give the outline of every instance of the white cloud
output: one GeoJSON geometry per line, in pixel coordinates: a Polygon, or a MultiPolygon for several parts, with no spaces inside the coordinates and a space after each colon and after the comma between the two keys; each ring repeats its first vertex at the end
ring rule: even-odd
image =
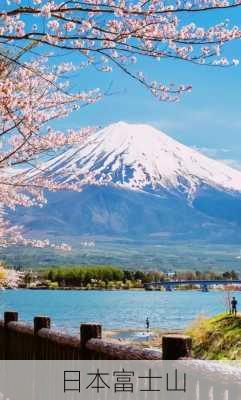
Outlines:
{"type": "MultiPolygon", "coordinates": [[[[190,129],[195,132],[195,125],[201,122],[205,121],[205,125],[208,125],[210,130],[212,128],[215,133],[218,126],[229,128],[232,124],[230,120],[223,118],[215,119],[209,110],[192,110],[191,114],[185,114],[185,117],[179,118],[160,118],[160,120],[152,120],[145,122],[151,125],[173,137],[183,143],[190,142],[189,134],[185,134],[190,129]],[[183,132],[183,140],[181,139],[182,135],[180,132],[183,132]],[[178,136],[173,132],[179,132],[178,136]]],[[[225,147],[221,147],[193,146],[192,147],[209,157],[223,162],[233,168],[241,170],[241,150],[233,145],[228,149],[229,144],[226,142],[225,147]]],[[[194,132],[193,137],[193,141],[199,141],[200,137],[195,136],[194,132]]],[[[239,128],[239,122],[237,121],[233,125],[234,126],[239,128]]],[[[206,143],[208,144],[209,139],[206,135],[206,143]]],[[[241,127],[241,121],[240,123],[240,129],[241,127]]]]}
{"type": "Polygon", "coordinates": [[[233,168],[241,170],[241,159],[238,159],[232,158],[232,152],[230,149],[222,148],[221,149],[204,147],[198,147],[194,146],[193,148],[194,148],[209,157],[212,158],[216,159],[223,162],[233,168]],[[230,158],[227,156],[230,155],[230,158]]]}
{"type": "Polygon", "coordinates": [[[233,168],[241,170],[241,160],[229,159],[222,159],[224,160],[220,160],[222,161],[226,164],[232,167],[233,168]]]}

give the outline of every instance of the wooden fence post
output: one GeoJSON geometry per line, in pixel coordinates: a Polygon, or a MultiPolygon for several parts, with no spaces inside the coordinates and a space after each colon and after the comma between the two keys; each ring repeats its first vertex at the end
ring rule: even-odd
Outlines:
{"type": "Polygon", "coordinates": [[[6,328],[8,323],[11,322],[17,322],[18,320],[18,312],[12,311],[8,311],[4,312],[4,327],[6,328]]]}
{"type": "Polygon", "coordinates": [[[34,317],[34,348],[35,358],[36,360],[47,359],[47,354],[43,354],[47,352],[47,343],[45,343],[45,347],[41,345],[45,339],[42,340],[38,335],[38,332],[43,328],[45,328],[50,329],[51,325],[51,320],[49,317],[43,316],[38,316],[34,317]]]}
{"type": "Polygon", "coordinates": [[[5,312],[4,313],[4,359],[6,360],[11,359],[11,350],[9,347],[9,336],[8,327],[8,323],[13,322],[17,322],[18,320],[18,312],[12,311],[7,311],[5,312]]]}
{"type": "Polygon", "coordinates": [[[192,341],[191,337],[182,335],[166,335],[162,337],[162,348],[163,360],[177,360],[181,358],[191,357],[192,341]]]}
{"type": "Polygon", "coordinates": [[[86,359],[92,359],[93,354],[92,356],[91,352],[86,349],[86,343],[91,339],[101,339],[102,335],[102,327],[100,324],[92,323],[85,323],[80,325],[80,339],[81,349],[84,353],[85,360],[86,359]]]}

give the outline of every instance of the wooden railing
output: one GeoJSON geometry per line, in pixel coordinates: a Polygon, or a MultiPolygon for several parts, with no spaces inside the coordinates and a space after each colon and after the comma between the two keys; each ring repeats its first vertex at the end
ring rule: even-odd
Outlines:
{"type": "Polygon", "coordinates": [[[142,349],[138,347],[121,344],[116,343],[102,339],[102,328],[100,324],[80,324],[80,334],[75,336],[67,334],[51,329],[51,321],[49,317],[41,316],[34,317],[33,325],[26,324],[18,321],[18,313],[13,311],[4,312],[4,320],[0,321],[0,359],[11,360],[29,360],[33,359],[42,360],[68,360],[95,359],[106,360],[110,359],[115,360],[145,360],[178,359],[184,357],[190,357],[191,351],[191,338],[181,335],[171,335],[163,336],[162,343],[162,352],[159,350],[142,349]]]}
{"type": "MultiPolygon", "coordinates": [[[[18,312],[5,312],[3,321],[0,321],[0,359],[5,360],[164,360],[178,360],[171,363],[172,369],[177,368],[179,372],[184,371],[188,377],[188,391],[183,398],[180,392],[180,399],[193,400],[241,400],[241,370],[232,366],[216,362],[209,362],[191,359],[191,338],[181,335],[164,335],[162,342],[162,351],[155,351],[122,344],[118,344],[102,339],[101,324],[80,324],[80,335],[73,336],[51,329],[51,323],[50,318],[42,316],[35,317],[32,326],[18,321],[18,312]]],[[[143,364],[152,367],[153,363],[143,364]]]]}

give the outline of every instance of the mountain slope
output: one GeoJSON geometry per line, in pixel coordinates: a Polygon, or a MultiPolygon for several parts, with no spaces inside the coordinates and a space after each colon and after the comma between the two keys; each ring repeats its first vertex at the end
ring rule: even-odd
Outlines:
{"type": "Polygon", "coordinates": [[[236,192],[241,192],[241,172],[215,160],[210,159],[199,152],[176,141],[165,134],[148,125],[135,125],[119,122],[101,130],[93,135],[83,146],[76,147],[66,152],[47,165],[51,172],[57,175],[64,169],[66,174],[65,181],[80,180],[90,172],[94,184],[115,184],[119,187],[157,193],[164,191],[179,193],[190,199],[194,198],[197,191],[204,184],[222,190],[236,192]]]}
{"type": "Polygon", "coordinates": [[[39,236],[53,238],[58,237],[67,240],[75,240],[82,236],[88,235],[94,237],[108,237],[115,240],[121,237],[139,240],[201,240],[211,242],[236,243],[241,241],[241,231],[236,223],[226,221],[220,218],[214,218],[190,206],[175,196],[161,197],[139,192],[110,187],[88,186],[81,193],[75,192],[48,193],[48,204],[43,208],[31,208],[27,210],[20,208],[12,216],[14,222],[22,221],[28,234],[34,237],[39,236]]]}
{"type": "Polygon", "coordinates": [[[85,144],[71,149],[45,164],[46,172],[68,182],[80,181],[89,174],[91,178],[91,184],[85,186],[81,193],[67,192],[47,193],[48,205],[42,209],[19,209],[12,216],[13,221],[24,225],[28,234],[58,236],[69,238],[83,235],[153,239],[184,240],[199,239],[217,242],[235,242],[241,240],[241,171],[237,171],[222,163],[211,159],[192,149],[177,142],[166,135],[147,125],[131,125],[121,122],[103,129],[91,136],[85,144]]]}

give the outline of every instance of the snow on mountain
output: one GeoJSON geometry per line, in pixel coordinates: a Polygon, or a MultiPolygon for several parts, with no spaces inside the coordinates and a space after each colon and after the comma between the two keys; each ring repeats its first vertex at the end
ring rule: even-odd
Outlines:
{"type": "Polygon", "coordinates": [[[236,243],[241,241],[241,172],[222,163],[211,159],[195,150],[183,145],[150,126],[120,122],[109,126],[95,133],[84,144],[73,147],[41,166],[42,171],[46,167],[46,173],[59,179],[70,182],[82,181],[84,186],[81,192],[63,190],[55,192],[46,192],[47,203],[44,208],[32,207],[28,209],[19,207],[11,216],[13,224],[21,224],[29,237],[61,238],[65,242],[75,240],[81,236],[109,238],[121,238],[135,240],[200,240],[209,243],[236,243]],[[91,176],[90,184],[86,184],[87,175],[91,176]]]}
{"type": "Polygon", "coordinates": [[[184,194],[189,199],[194,198],[197,191],[202,185],[207,185],[224,191],[241,192],[241,172],[232,168],[221,162],[211,159],[197,151],[182,144],[168,136],[164,133],[148,125],[140,124],[128,124],[124,122],[117,122],[93,134],[84,145],[72,148],[46,164],[51,173],[58,174],[65,171],[65,181],[81,180],[86,174],[91,173],[93,182],[97,184],[113,184],[119,187],[158,193],[162,190],[184,194]]]}

